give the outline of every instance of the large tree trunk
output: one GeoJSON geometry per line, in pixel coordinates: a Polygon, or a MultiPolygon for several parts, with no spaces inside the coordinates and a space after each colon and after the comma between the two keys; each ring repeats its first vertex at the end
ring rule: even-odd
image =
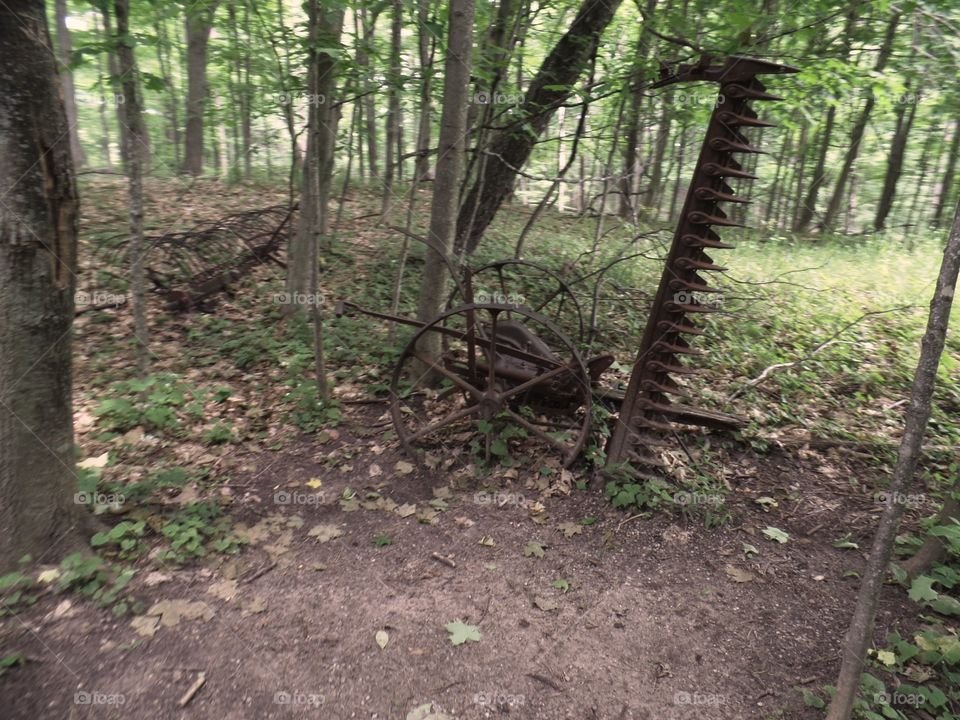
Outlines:
{"type": "MultiPolygon", "coordinates": [[[[338,65],[336,56],[328,52],[316,52],[310,61],[308,127],[307,151],[303,167],[303,182],[298,226],[289,243],[286,288],[290,302],[283,310],[291,315],[297,310],[296,297],[310,293],[314,248],[328,231],[328,213],[327,208],[333,164],[333,153],[336,136],[337,111],[330,99],[334,96],[338,65]]],[[[322,48],[339,47],[343,16],[343,11],[330,11],[318,6],[315,27],[311,28],[322,48]]]]}
{"type": "Polygon", "coordinates": [[[72,159],[75,167],[81,167],[86,164],[85,154],[79,139],[77,107],[72,72],[70,68],[72,50],[70,34],[66,22],[67,11],[66,0],[55,0],[55,13],[57,29],[57,36],[58,58],[60,62],[60,78],[64,96],[64,104],[68,124],[72,159]]]}
{"type": "Polygon", "coordinates": [[[932,301],[926,331],[922,340],[920,356],[915,375],[902,438],[885,508],[881,517],[868,561],[863,573],[857,602],[845,641],[836,694],[828,709],[827,720],[848,720],[859,687],[864,658],[871,639],[876,608],[891,557],[894,543],[905,506],[899,499],[908,493],[921,450],[923,438],[930,415],[932,398],[939,361],[944,348],[951,309],[960,270],[960,208],[958,208],[947,244],[932,301]]]}
{"type": "Polygon", "coordinates": [[[87,513],[74,500],[75,488],[71,385],[71,332],[74,309],[78,208],[65,109],[42,1],[0,3],[0,76],[5,80],[0,99],[0,231],[0,569],[9,569],[25,554],[50,560],[60,557],[65,546],[80,546],[87,513]]]}
{"type": "Polygon", "coordinates": [[[513,122],[496,131],[489,145],[487,162],[483,173],[479,175],[467,195],[458,215],[455,245],[457,253],[473,253],[504,199],[511,191],[518,169],[525,164],[537,139],[547,126],[556,108],[569,98],[573,85],[586,67],[599,41],[601,35],[614,16],[621,0],[585,0],[572,24],[544,61],[531,83],[518,112],[524,122],[513,122]]]}
{"type": "Polygon", "coordinates": [[[204,120],[204,110],[207,97],[207,82],[206,71],[208,42],[213,19],[219,0],[200,0],[189,5],[186,13],[185,26],[187,45],[187,66],[188,86],[186,108],[186,125],[184,161],[182,171],[194,176],[200,175],[203,170],[204,120]]]}
{"type": "MultiPolygon", "coordinates": [[[[445,298],[446,280],[448,276],[447,263],[451,256],[456,229],[459,185],[463,167],[473,29],[474,0],[450,0],[447,51],[444,66],[444,85],[435,182],[433,192],[429,233],[433,246],[428,250],[419,293],[417,317],[424,322],[439,313],[445,298]]],[[[439,353],[439,335],[429,334],[422,350],[432,357],[439,353]]]]}
{"type": "MultiPolygon", "coordinates": [[[[862,139],[867,125],[876,102],[874,94],[871,92],[851,132],[850,142],[841,167],[834,190],[826,211],[821,221],[818,225],[819,229],[829,232],[837,218],[853,166],[858,156],[862,139]]],[[[896,31],[901,17],[900,13],[895,13],[891,18],[873,70],[877,75],[883,71],[891,55],[896,37],[896,31]]]]}

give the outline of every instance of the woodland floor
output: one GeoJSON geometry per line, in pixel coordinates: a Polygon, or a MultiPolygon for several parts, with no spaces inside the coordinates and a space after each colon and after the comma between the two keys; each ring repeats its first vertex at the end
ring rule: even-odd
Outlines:
{"type": "MultiPolygon", "coordinates": [[[[733,523],[709,530],[662,516],[630,520],[591,489],[543,499],[549,519],[538,526],[520,506],[475,503],[476,486],[453,489],[435,525],[379,509],[344,512],[338,499],[343,487],[370,484],[370,465],[392,468],[403,456],[349,433],[374,418],[360,414],[330,444],[356,448],[352,472],[328,471],[322,461],[331,449],[308,438],[281,452],[242,457],[247,473],[234,484],[242,497],[232,513],[264,536],[237,559],[145,577],[135,590],[148,604],[163,599],[202,601],[213,615],[157,629],[155,637],[143,639],[129,625],[88,604],[75,603],[58,617],[51,599],[6,624],[7,641],[22,648],[32,661],[0,686],[6,717],[262,718],[267,717],[400,718],[428,701],[455,717],[588,718],[815,718],[795,688],[830,683],[838,666],[838,650],[856,592],[856,581],[843,573],[862,568],[860,556],[831,546],[839,527],[863,547],[868,545],[875,502],[848,492],[848,476],[863,470],[810,452],[731,457],[733,523]],[[322,478],[323,505],[279,506],[269,502],[274,493],[306,478],[322,478]],[[115,711],[73,704],[77,688],[124,695],[126,703],[115,711]],[[480,627],[483,639],[454,648],[442,626],[457,619],[480,627]],[[321,544],[306,534],[316,524],[336,524],[344,535],[321,544]],[[783,545],[764,539],[759,530],[773,524],[795,539],[783,545]],[[176,704],[202,671],[207,682],[185,709],[176,704]],[[569,538],[556,525],[588,517],[597,520],[569,538]],[[229,600],[211,595],[210,588],[227,579],[239,580],[229,600]],[[274,701],[282,691],[313,705],[283,706],[274,701]],[[544,558],[524,556],[530,541],[543,543],[544,558]],[[779,506],[765,512],[755,499],[777,497],[779,506]],[[382,651],[373,636],[385,629],[390,639],[382,651]],[[569,581],[567,593],[551,586],[557,578],[569,581]],[[380,548],[373,541],[384,534],[393,542],[380,548]],[[432,557],[434,553],[453,559],[454,568],[432,557]],[[744,542],[760,550],[745,557],[744,542]]],[[[439,475],[411,474],[376,483],[386,498],[423,507],[450,480],[439,475]]],[[[878,639],[912,617],[904,593],[892,589],[883,596],[877,625],[878,639]]],[[[489,491],[530,496],[535,491],[515,482],[489,491]]]]}
{"type": "MultiPolygon", "coordinates": [[[[880,508],[873,495],[884,486],[882,472],[856,453],[789,445],[759,455],[748,444],[717,434],[709,438],[721,458],[728,519],[708,529],[701,519],[663,512],[634,517],[610,506],[599,479],[563,472],[547,483],[525,466],[480,480],[410,467],[394,442],[384,442],[386,403],[346,404],[338,427],[312,435],[277,426],[262,441],[205,447],[190,437],[170,447],[184,463],[230,466],[231,473],[215,487],[237,534],[247,541],[241,552],[170,567],[145,564],[128,588],[146,607],[162,601],[189,601],[197,618],[168,613],[138,626],[74,595],[41,597],[38,603],[0,620],[0,644],[25,654],[27,663],[0,678],[0,707],[5,718],[402,718],[431,702],[436,717],[560,719],[812,719],[821,715],[804,704],[800,689],[818,690],[835,679],[840,647],[857,589],[857,580],[880,508]],[[459,620],[479,627],[480,641],[453,646],[444,625],[459,620]],[[85,705],[74,702],[77,690],[124,697],[123,705],[85,705]],[[305,504],[277,504],[279,492],[303,493],[305,504]],[[206,682],[183,707],[178,703],[202,672],[206,682]],[[779,543],[762,533],[771,526],[787,532],[790,542],[779,543]],[[841,536],[860,548],[834,546],[841,536]],[[374,636],[388,633],[382,650],[374,636]]],[[[95,423],[86,409],[97,392],[98,332],[124,338],[114,325],[81,326],[78,425],[95,423]]],[[[917,610],[900,588],[889,586],[882,595],[875,636],[914,629],[917,610]]],[[[158,332],[171,349],[158,351],[158,366],[173,368],[178,339],[188,343],[185,327],[172,322],[158,332]]],[[[120,445],[79,432],[87,457],[120,445]]],[[[235,388],[251,378],[235,371],[235,388]]],[[[269,404],[270,398],[251,399],[248,406],[269,404]]],[[[143,443],[143,432],[125,440],[143,443]]]]}

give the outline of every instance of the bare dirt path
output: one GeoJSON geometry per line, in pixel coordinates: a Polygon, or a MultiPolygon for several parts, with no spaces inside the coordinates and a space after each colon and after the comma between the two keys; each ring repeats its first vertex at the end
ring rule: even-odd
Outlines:
{"type": "MultiPolygon", "coordinates": [[[[864,548],[875,504],[870,496],[842,492],[847,483],[838,473],[859,471],[815,454],[757,456],[742,454],[729,465],[731,519],[717,528],[664,514],[632,519],[611,507],[597,486],[542,497],[520,477],[485,486],[417,472],[403,475],[400,452],[354,436],[345,428],[325,447],[306,439],[282,451],[243,458],[249,473],[235,482],[240,491],[232,512],[250,543],[239,558],[138,576],[134,590],[149,605],[167,599],[200,603],[197,618],[155,618],[150,638],[84,601],[51,597],[2,624],[3,641],[24,650],[29,662],[0,681],[0,706],[8,718],[402,718],[431,702],[435,717],[560,719],[814,718],[796,688],[818,689],[832,680],[856,582],[844,573],[861,568],[861,554],[831,546],[849,530],[864,548]],[[457,620],[479,627],[480,641],[454,646],[444,626],[457,620]],[[357,449],[349,467],[328,468],[323,459],[338,445],[357,449]],[[783,545],[761,534],[768,525],[784,530],[791,538],[783,545]],[[206,681],[185,706],[178,704],[202,672],[206,681]],[[545,510],[533,515],[520,501],[541,501],[545,510]],[[387,633],[383,650],[376,641],[378,630],[387,633]],[[344,501],[347,486],[359,492],[344,501]]],[[[911,615],[904,595],[891,589],[882,600],[877,632],[878,639],[911,615]]]]}

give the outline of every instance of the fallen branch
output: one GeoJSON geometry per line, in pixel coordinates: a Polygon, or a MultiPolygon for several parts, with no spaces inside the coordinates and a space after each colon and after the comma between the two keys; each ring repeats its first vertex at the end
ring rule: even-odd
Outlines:
{"type": "Polygon", "coordinates": [[[205,683],[205,672],[200,672],[199,676],[193,684],[184,694],[179,701],[179,705],[184,708],[193,698],[205,683]]]}
{"type": "Polygon", "coordinates": [[[806,362],[824,349],[839,342],[837,338],[852,327],[858,324],[864,319],[871,316],[880,315],[910,309],[914,309],[918,306],[908,305],[877,311],[872,311],[865,313],[846,325],[801,358],[788,362],[775,364],[768,367],[758,376],[742,386],[727,398],[727,402],[733,401],[749,389],[755,387],[761,383],[777,370],[798,366],[806,362]]]}

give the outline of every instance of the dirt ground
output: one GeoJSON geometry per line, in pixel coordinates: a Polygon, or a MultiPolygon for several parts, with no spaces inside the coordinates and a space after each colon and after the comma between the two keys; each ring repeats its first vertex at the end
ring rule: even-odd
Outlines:
{"type": "MultiPolygon", "coordinates": [[[[189,600],[195,617],[148,618],[142,631],[75,596],[50,596],[0,625],[2,646],[24,651],[29,661],[0,679],[0,707],[4,718],[378,718],[492,718],[645,720],[815,718],[796,688],[819,689],[833,681],[839,665],[839,647],[857,590],[851,571],[860,571],[879,508],[870,485],[878,473],[841,454],[778,450],[762,457],[731,443],[725,469],[731,518],[717,528],[681,515],[628,516],[603,498],[600,479],[583,489],[552,486],[545,495],[521,471],[490,483],[409,469],[399,449],[366,437],[382,416],[378,406],[357,406],[324,445],[307,436],[279,451],[239,457],[243,472],[231,482],[232,514],[250,543],[238,557],[139,574],[131,587],[147,606],[170,600],[189,600]],[[479,627],[480,639],[454,646],[445,626],[458,620],[479,627]],[[323,460],[339,446],[357,449],[350,462],[332,468],[323,460]],[[763,536],[764,527],[778,527],[790,536],[784,544],[763,536]],[[860,550],[832,546],[847,533],[860,550]],[[184,705],[180,703],[202,674],[205,682],[184,705]],[[348,486],[361,492],[344,502],[342,492],[348,486]],[[531,513],[529,500],[543,503],[543,512],[531,513]]],[[[890,587],[881,598],[876,638],[911,620],[904,592],[890,587]]]]}

